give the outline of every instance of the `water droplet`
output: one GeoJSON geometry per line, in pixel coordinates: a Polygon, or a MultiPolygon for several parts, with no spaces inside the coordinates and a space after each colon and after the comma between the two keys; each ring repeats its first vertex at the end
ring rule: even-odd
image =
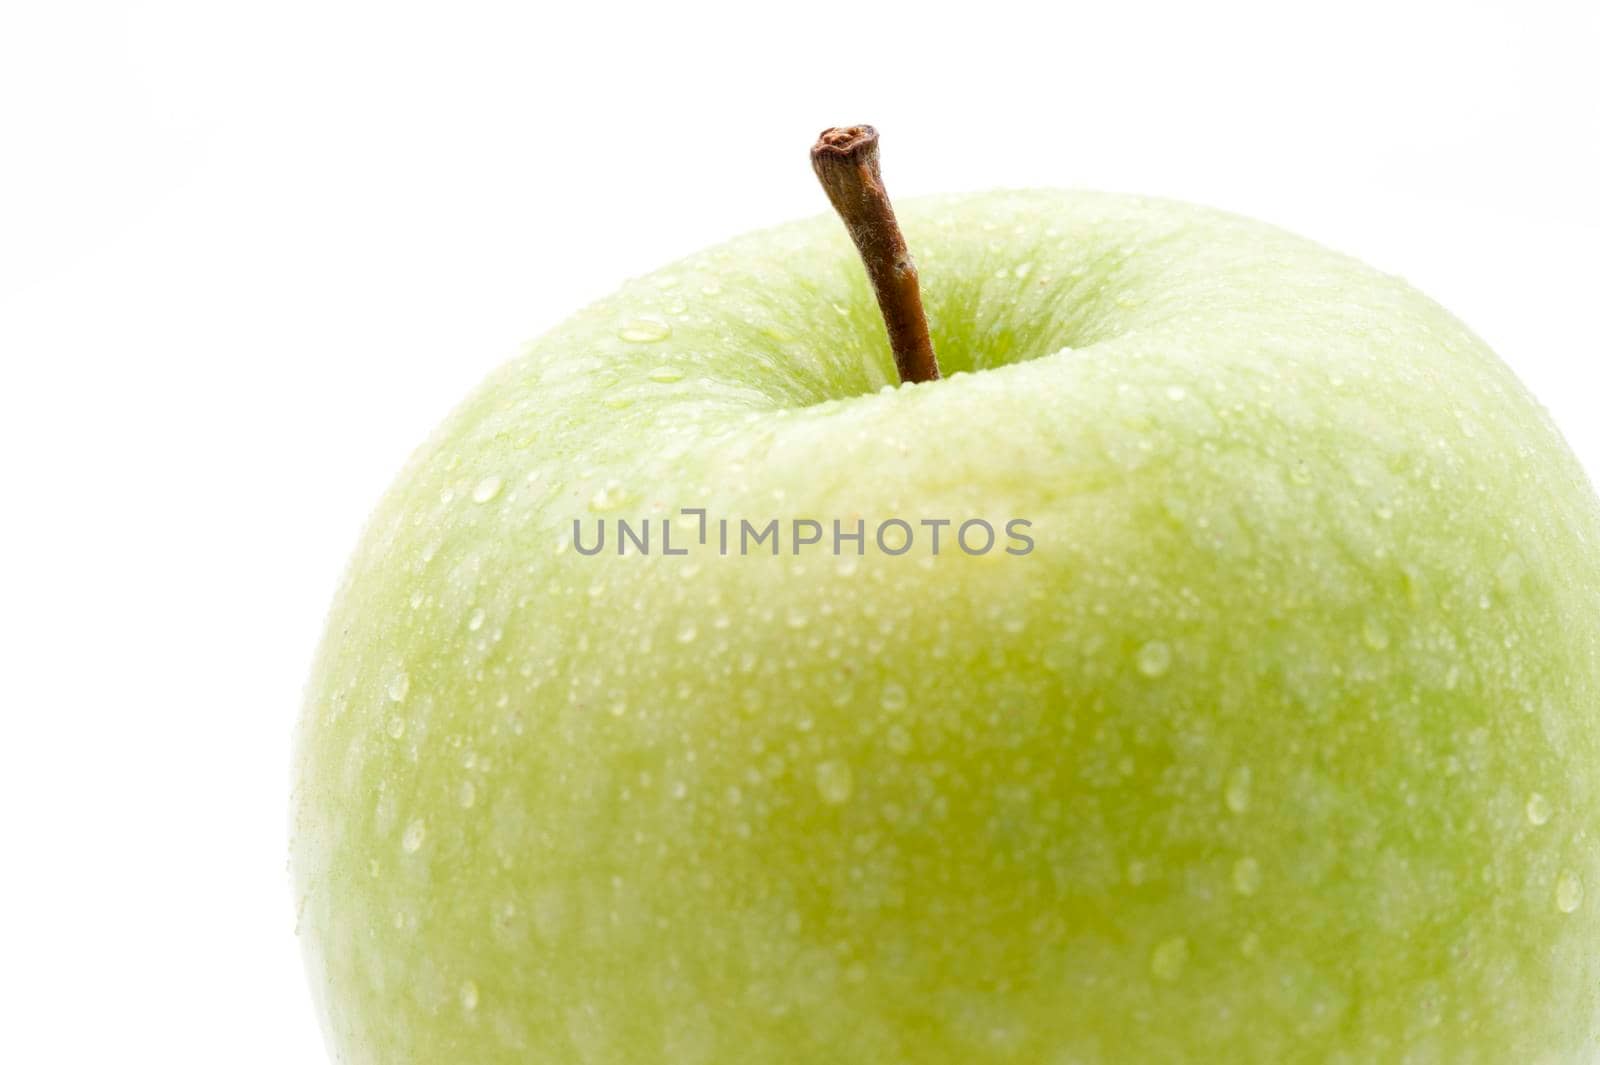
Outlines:
{"type": "Polygon", "coordinates": [[[1168,399],[1174,402],[1180,402],[1186,399],[1187,395],[1186,389],[1181,386],[1168,386],[1165,390],[1165,394],[1168,399]]]}
{"type": "Polygon", "coordinates": [[[686,783],[680,780],[675,782],[671,785],[670,792],[671,797],[676,800],[682,800],[688,795],[688,788],[686,783]]]}
{"type": "Polygon", "coordinates": [[[648,376],[650,380],[659,383],[672,383],[682,380],[684,373],[676,367],[662,366],[651,371],[648,376]]]}
{"type": "Polygon", "coordinates": [[[622,340],[634,343],[648,343],[662,341],[671,335],[671,326],[666,322],[651,318],[636,318],[625,323],[619,329],[617,334],[622,340]]]}
{"type": "Polygon", "coordinates": [[[1556,886],[1555,900],[1557,908],[1561,913],[1570,914],[1574,912],[1581,906],[1584,896],[1584,888],[1581,880],[1577,874],[1571,870],[1564,870],[1559,877],[1556,886]]]}
{"type": "Polygon", "coordinates": [[[477,1009],[479,999],[479,991],[475,981],[467,980],[461,985],[459,995],[462,1008],[469,1013],[477,1009]]]}
{"type": "Polygon", "coordinates": [[[1014,267],[1013,272],[1014,276],[1018,279],[1025,279],[1031,272],[1034,265],[1030,262],[1024,262],[1014,267]]]}
{"type": "Polygon", "coordinates": [[[391,716],[388,721],[386,727],[387,734],[394,739],[399,739],[404,735],[406,728],[406,723],[400,716],[391,716]]]}
{"type": "Polygon", "coordinates": [[[1251,800],[1252,772],[1249,766],[1238,766],[1229,773],[1224,786],[1224,799],[1227,809],[1234,814],[1243,814],[1248,810],[1251,800]]]}
{"type": "Polygon", "coordinates": [[[607,482],[592,495],[588,506],[592,511],[601,512],[617,509],[627,501],[628,495],[618,481],[613,480],[607,482]]]}
{"type": "Polygon", "coordinates": [[[486,616],[485,611],[481,608],[476,608],[471,613],[468,619],[467,626],[469,630],[475,632],[481,629],[485,621],[486,616]]]}
{"type": "Polygon", "coordinates": [[[1165,641],[1155,640],[1143,645],[1138,651],[1136,657],[1136,664],[1140,673],[1147,677],[1154,678],[1159,677],[1167,673],[1172,663],[1173,655],[1171,647],[1165,641]]]}
{"type": "Polygon", "coordinates": [[[483,504],[491,502],[499,496],[502,490],[504,482],[502,477],[498,475],[491,475],[480,480],[473,490],[471,497],[474,503],[483,504]]]}
{"type": "Polygon", "coordinates": [[[386,688],[388,696],[391,700],[397,703],[405,701],[408,695],[410,687],[409,675],[402,670],[395,673],[390,679],[386,688]]]}
{"type": "Polygon", "coordinates": [[[414,820],[407,825],[403,833],[401,842],[403,850],[407,853],[415,853],[421,848],[426,836],[426,829],[424,823],[420,820],[414,820]]]}
{"type": "Polygon", "coordinates": [[[1156,946],[1152,953],[1150,966],[1152,974],[1158,979],[1168,982],[1176,981],[1181,975],[1188,961],[1189,947],[1186,939],[1180,935],[1164,940],[1156,946]]]}
{"type": "Polygon", "coordinates": [[[459,805],[463,808],[471,808],[476,803],[476,788],[474,783],[469,780],[463,782],[459,787],[457,796],[459,805]]]}
{"type": "Polygon", "coordinates": [[[1235,889],[1239,894],[1247,896],[1254,895],[1261,885],[1261,869],[1258,861],[1252,857],[1239,858],[1234,864],[1232,871],[1232,882],[1235,889]]]}
{"type": "Polygon", "coordinates": [[[1375,618],[1368,617],[1363,625],[1362,632],[1363,641],[1372,649],[1376,651],[1385,651],[1390,645],[1390,637],[1385,627],[1375,618]]]}
{"type": "Polygon", "coordinates": [[[1535,792],[1528,797],[1525,807],[1525,811],[1528,821],[1535,826],[1541,826],[1547,823],[1552,815],[1552,809],[1550,803],[1542,794],[1535,792]]]}
{"type": "Polygon", "coordinates": [[[836,760],[820,763],[815,769],[815,783],[818,791],[825,802],[836,805],[848,802],[853,792],[853,772],[847,764],[836,760]]]}
{"type": "Polygon", "coordinates": [[[693,642],[697,636],[697,628],[694,622],[690,621],[686,621],[679,628],[676,635],[677,641],[681,644],[688,644],[693,642]]]}
{"type": "Polygon", "coordinates": [[[903,710],[908,704],[908,693],[903,685],[895,681],[888,681],[883,686],[880,692],[880,704],[885,711],[893,713],[903,710]]]}

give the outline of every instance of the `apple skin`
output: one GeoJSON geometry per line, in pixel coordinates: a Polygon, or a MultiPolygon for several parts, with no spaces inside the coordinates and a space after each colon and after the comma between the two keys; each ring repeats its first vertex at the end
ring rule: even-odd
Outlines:
{"type": "Polygon", "coordinates": [[[412,459],[375,514],[338,594],[309,687],[297,754],[292,855],[308,964],[335,1058],[347,1063],[500,1065],[1057,1065],[1124,1062],[1591,1062],[1600,1036],[1600,505],[1548,416],[1477,337],[1406,283],[1267,225],[1177,203],[1041,190],[919,200],[900,205],[946,380],[899,388],[864,274],[836,219],[820,218],[745,237],[674,265],[581,312],[490,378],[412,459]],[[644,556],[583,556],[569,546],[573,519],[669,517],[685,506],[729,517],[1029,519],[1032,554],[853,554],[644,556]]]}

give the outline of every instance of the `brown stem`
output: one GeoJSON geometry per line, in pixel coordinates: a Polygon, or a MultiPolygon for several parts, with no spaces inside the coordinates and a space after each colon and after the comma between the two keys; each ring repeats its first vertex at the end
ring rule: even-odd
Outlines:
{"type": "Polygon", "coordinates": [[[940,377],[922,303],[918,275],[886,193],[879,168],[878,133],[871,125],[825,129],[811,150],[812,165],[831,202],[843,221],[862,259],[880,307],[899,375],[903,382],[932,381],[940,377]]]}

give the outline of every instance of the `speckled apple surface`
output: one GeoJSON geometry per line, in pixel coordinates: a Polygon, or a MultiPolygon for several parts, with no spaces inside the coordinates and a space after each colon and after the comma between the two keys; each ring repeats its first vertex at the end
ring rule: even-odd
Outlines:
{"type": "Polygon", "coordinates": [[[838,220],[824,217],[743,238],[676,264],[581,312],[497,373],[418,451],[376,512],[335,602],[309,687],[297,756],[292,859],[309,967],[335,1059],[354,1065],[1078,1065],[1162,1062],[1590,1062],[1600,1047],[1600,507],[1577,461],[1512,373],[1455,318],[1401,281],[1266,225],[1185,205],[1084,193],[1026,191],[902,203],[946,380],[898,388],[873,299],[838,220]],[[573,519],[669,517],[685,506],[735,518],[1031,520],[1032,554],[854,553],[585,557],[570,545],[573,519]]]}

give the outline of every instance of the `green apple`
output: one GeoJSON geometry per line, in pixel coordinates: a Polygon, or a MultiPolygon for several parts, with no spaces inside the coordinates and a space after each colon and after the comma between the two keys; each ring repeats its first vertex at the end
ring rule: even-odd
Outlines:
{"type": "Polygon", "coordinates": [[[1263,224],[1174,202],[1036,190],[920,200],[902,206],[943,379],[900,386],[862,265],[832,216],[755,234],[684,260],[577,314],[490,378],[412,459],[374,516],[336,600],[311,680],[297,755],[293,865],[309,967],[336,1060],[365,1065],[1053,1065],[1172,1062],[1592,1062],[1600,1042],[1600,504],[1557,430],[1508,369],[1460,322],[1401,281],[1263,224]],[[998,533],[993,550],[967,550],[956,529],[981,519],[998,533]],[[650,529],[649,552],[618,538],[621,523],[650,529]],[[778,548],[738,542],[776,519],[778,548]]]}

